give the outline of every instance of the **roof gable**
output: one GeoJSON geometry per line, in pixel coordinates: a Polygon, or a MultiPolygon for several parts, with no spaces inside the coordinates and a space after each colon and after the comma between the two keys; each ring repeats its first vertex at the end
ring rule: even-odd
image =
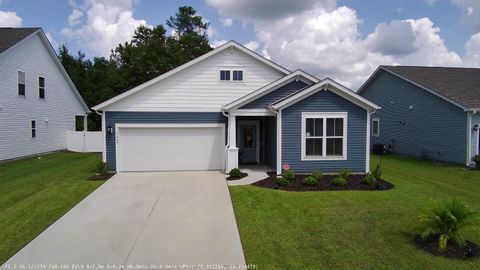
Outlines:
{"type": "Polygon", "coordinates": [[[41,30],[41,28],[0,28],[0,54],[4,52],[13,47],[21,41],[27,37],[41,30]]]}
{"type": "Polygon", "coordinates": [[[298,80],[302,81],[308,85],[311,85],[315,83],[319,82],[319,79],[301,70],[297,70],[259,89],[236,100],[224,106],[224,111],[230,111],[241,107],[246,105],[251,102],[260,98],[294,81],[298,80]]]}
{"type": "Polygon", "coordinates": [[[378,76],[380,72],[387,72],[394,75],[399,78],[411,83],[422,89],[427,91],[434,95],[439,97],[465,110],[471,110],[480,109],[480,69],[476,68],[437,67],[405,66],[380,66],[361,87],[358,92],[361,93],[367,89],[369,84],[378,76]]]}
{"type": "Polygon", "coordinates": [[[0,28],[0,40],[4,37],[9,37],[10,42],[2,42],[5,44],[10,43],[10,46],[2,51],[0,50],[0,56],[6,54],[18,45],[32,37],[38,35],[43,44],[47,50],[50,56],[70,87],[81,106],[82,106],[86,113],[91,113],[88,107],[79,93],[71,79],[61,63],[56,53],[45,34],[41,28],[0,28]]]}
{"type": "Polygon", "coordinates": [[[329,78],[327,78],[307,88],[298,91],[270,105],[269,108],[276,110],[283,109],[292,105],[320,91],[324,91],[328,90],[333,92],[357,105],[368,110],[376,110],[381,108],[372,102],[364,98],[358,94],[340,84],[329,78]]]}
{"type": "Polygon", "coordinates": [[[229,41],[221,46],[182,65],[151,80],[144,83],[125,92],[99,104],[93,107],[94,110],[102,110],[111,105],[122,100],[159,82],[167,79],[181,71],[200,63],[203,61],[230,49],[237,50],[275,70],[279,71],[282,74],[288,74],[291,72],[289,70],[273,62],[250,50],[234,41],[229,41]]]}

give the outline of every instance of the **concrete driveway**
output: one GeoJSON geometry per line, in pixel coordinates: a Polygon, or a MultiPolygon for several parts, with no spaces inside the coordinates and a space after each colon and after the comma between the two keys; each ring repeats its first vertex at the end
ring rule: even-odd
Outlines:
{"type": "Polygon", "coordinates": [[[6,262],[4,268],[22,264],[49,265],[69,265],[71,270],[73,265],[87,265],[107,268],[108,264],[127,269],[133,266],[144,266],[149,269],[153,268],[186,266],[196,269],[208,264],[239,265],[245,262],[232,205],[224,175],[219,172],[147,172],[143,173],[121,173],[116,175],[82,201],[6,262]]]}

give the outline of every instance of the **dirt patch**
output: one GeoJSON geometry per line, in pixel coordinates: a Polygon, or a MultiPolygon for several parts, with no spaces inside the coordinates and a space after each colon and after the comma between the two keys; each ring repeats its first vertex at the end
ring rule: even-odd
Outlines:
{"type": "Polygon", "coordinates": [[[116,174],[114,173],[109,173],[105,174],[97,174],[89,177],[88,179],[94,181],[108,180],[109,179],[114,175],[116,174]]]}
{"type": "Polygon", "coordinates": [[[238,177],[232,177],[230,176],[225,179],[229,181],[235,180],[238,180],[243,178],[249,175],[246,173],[240,173],[242,174],[238,177]]]}
{"type": "Polygon", "coordinates": [[[310,175],[301,175],[297,174],[294,179],[290,181],[286,186],[280,186],[275,183],[276,173],[272,172],[268,172],[269,177],[262,180],[256,182],[251,185],[254,185],[260,187],[290,191],[333,191],[354,190],[371,191],[386,190],[390,189],[395,186],[389,182],[382,180],[378,181],[375,186],[371,186],[363,182],[365,175],[363,174],[353,174],[349,176],[347,184],[343,186],[338,186],[333,184],[332,180],[338,176],[336,175],[324,175],[320,181],[316,184],[312,186],[308,186],[303,184],[303,179],[310,175]]]}
{"type": "Polygon", "coordinates": [[[438,249],[438,236],[433,236],[423,240],[418,236],[415,239],[416,246],[421,249],[430,253],[436,256],[441,256],[446,258],[450,258],[466,260],[476,258],[480,256],[480,246],[470,241],[466,241],[464,246],[460,246],[450,241],[447,246],[447,250],[444,252],[440,252],[438,249]]]}

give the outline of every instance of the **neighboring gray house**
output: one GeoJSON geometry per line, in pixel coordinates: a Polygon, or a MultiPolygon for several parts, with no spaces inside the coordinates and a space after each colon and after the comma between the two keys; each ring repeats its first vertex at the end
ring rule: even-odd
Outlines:
{"type": "Polygon", "coordinates": [[[67,148],[67,130],[75,130],[75,116],[81,116],[85,117],[89,110],[76,89],[57,57],[47,38],[41,28],[0,28],[0,160],[5,160],[60,150],[67,148]]]}
{"type": "Polygon", "coordinates": [[[359,90],[359,94],[383,107],[372,116],[372,144],[378,143],[392,145],[393,152],[406,155],[470,165],[472,164],[472,156],[479,153],[480,95],[480,69],[470,68],[400,66],[380,66],[359,90]]]}
{"type": "Polygon", "coordinates": [[[327,172],[334,172],[345,166],[355,172],[369,171],[369,134],[370,112],[380,107],[330,79],[320,80],[300,70],[292,72],[235,42],[231,41],[177,68],[94,107],[102,115],[105,144],[103,159],[116,171],[197,170],[229,170],[243,164],[264,164],[279,172],[288,164],[296,172],[307,172],[317,169],[327,172]]]}

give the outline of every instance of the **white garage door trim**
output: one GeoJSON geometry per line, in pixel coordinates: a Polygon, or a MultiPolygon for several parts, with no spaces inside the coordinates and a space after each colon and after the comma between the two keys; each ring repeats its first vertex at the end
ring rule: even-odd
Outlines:
{"type": "MultiPolygon", "coordinates": [[[[125,128],[221,128],[222,134],[225,134],[225,124],[219,123],[215,123],[207,124],[209,123],[197,124],[139,124],[131,124],[121,123],[119,124],[115,124],[115,137],[116,169],[117,172],[121,172],[122,170],[120,163],[119,142],[120,129],[125,128]]],[[[222,136],[222,145],[225,146],[225,136],[222,136]]],[[[223,163],[223,168],[220,169],[225,170],[225,163],[223,163]]],[[[225,158],[222,159],[225,160],[225,158]]]]}

